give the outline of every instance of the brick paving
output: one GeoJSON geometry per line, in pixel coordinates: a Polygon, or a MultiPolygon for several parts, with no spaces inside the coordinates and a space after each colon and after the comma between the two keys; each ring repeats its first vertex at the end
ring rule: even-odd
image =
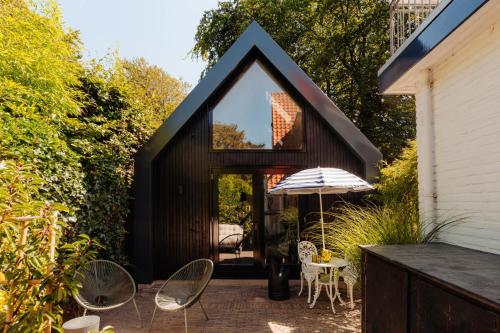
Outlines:
{"type": "MultiPolygon", "coordinates": [[[[333,314],[330,309],[330,304],[326,294],[322,293],[314,309],[310,309],[306,302],[307,292],[297,296],[300,285],[298,281],[291,281],[291,298],[286,301],[272,301],[267,298],[267,280],[212,280],[206,290],[201,300],[211,320],[206,321],[198,304],[188,309],[188,318],[189,332],[210,332],[227,333],[232,332],[245,333],[270,332],[274,333],[323,332],[360,332],[360,304],[359,293],[355,293],[355,309],[351,310],[348,306],[342,306],[336,300],[335,307],[337,313],[333,314]]],[[[114,326],[118,333],[139,332],[148,332],[149,325],[154,305],[154,296],[162,282],[158,281],[150,285],[141,285],[136,299],[144,322],[144,328],[138,328],[137,317],[132,303],[111,311],[99,313],[101,320],[101,327],[108,325],[114,326]]],[[[155,317],[151,332],[184,332],[184,320],[182,312],[164,312],[158,311],[155,317]]],[[[345,289],[341,283],[341,293],[345,296],[345,289]]]]}

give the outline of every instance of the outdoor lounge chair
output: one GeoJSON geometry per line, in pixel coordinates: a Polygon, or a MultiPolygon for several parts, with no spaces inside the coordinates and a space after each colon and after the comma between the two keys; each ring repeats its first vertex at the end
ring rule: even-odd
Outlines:
{"type": "Polygon", "coordinates": [[[187,309],[197,302],[199,303],[204,315],[207,321],[209,319],[201,303],[200,298],[202,294],[209,282],[213,273],[214,265],[212,261],[208,259],[198,259],[187,264],[172,275],[163,285],[157,293],[155,297],[155,308],[153,312],[149,329],[151,329],[157,308],[164,311],[171,311],[184,310],[185,332],[188,330],[187,319],[187,309]]]}
{"type": "MultiPolygon", "coordinates": [[[[231,253],[235,254],[236,259],[240,256],[245,238],[244,228],[242,224],[219,224],[219,231],[218,229],[219,236],[219,240],[218,249],[219,253],[231,253]]],[[[244,222],[239,221],[243,224],[244,222]]]]}
{"type": "Polygon", "coordinates": [[[93,260],[76,271],[75,278],[82,286],[75,298],[78,304],[84,308],[84,317],[88,310],[95,311],[104,311],[114,309],[124,305],[130,301],[132,301],[138,316],[140,328],[142,325],[142,320],[135,301],[136,288],[135,283],[131,275],[121,266],[113,262],[105,260],[93,260]]]}
{"type": "Polygon", "coordinates": [[[235,233],[237,234],[232,234],[225,237],[220,241],[218,246],[219,250],[219,253],[234,253],[237,259],[238,258],[239,258],[241,253],[244,239],[244,235],[241,233],[235,233]]]}

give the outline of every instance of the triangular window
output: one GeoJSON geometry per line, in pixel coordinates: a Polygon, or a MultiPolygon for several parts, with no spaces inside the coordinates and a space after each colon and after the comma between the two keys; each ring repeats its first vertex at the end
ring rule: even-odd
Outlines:
{"type": "Polygon", "coordinates": [[[216,150],[247,149],[282,150],[303,149],[303,114],[302,109],[299,105],[284,89],[260,61],[256,60],[241,74],[229,90],[215,106],[212,111],[212,148],[216,150]]]}

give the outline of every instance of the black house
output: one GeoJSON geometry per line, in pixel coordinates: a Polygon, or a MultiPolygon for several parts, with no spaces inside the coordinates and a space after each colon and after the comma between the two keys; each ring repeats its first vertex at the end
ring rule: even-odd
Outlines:
{"type": "Polygon", "coordinates": [[[263,266],[265,257],[272,252],[286,253],[290,233],[308,210],[318,211],[316,198],[306,197],[272,198],[266,192],[285,176],[302,169],[319,166],[341,168],[371,181],[378,174],[376,165],[382,155],[332,101],[327,97],[255,21],[246,30],[136,155],[134,187],[134,215],[131,235],[136,279],[141,282],[163,279],[188,262],[197,258],[210,258],[215,261],[218,274],[233,270],[253,277],[263,266]]]}

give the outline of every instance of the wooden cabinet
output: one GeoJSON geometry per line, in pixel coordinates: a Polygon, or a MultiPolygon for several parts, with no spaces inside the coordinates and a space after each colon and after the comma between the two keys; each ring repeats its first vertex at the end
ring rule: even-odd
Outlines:
{"type": "Polygon", "coordinates": [[[389,246],[363,248],[362,261],[362,326],[363,332],[416,332],[420,333],[441,332],[493,332],[500,333],[500,256],[492,255],[444,244],[389,246]]]}
{"type": "Polygon", "coordinates": [[[496,326],[497,316],[492,312],[461,297],[437,287],[433,284],[425,281],[415,276],[411,276],[409,286],[409,307],[408,315],[410,332],[495,332],[499,329],[496,326]]]}
{"type": "Polygon", "coordinates": [[[363,301],[362,305],[363,321],[363,327],[365,332],[379,332],[394,333],[405,332],[407,325],[407,287],[408,276],[407,272],[389,263],[374,256],[365,257],[365,261],[363,279],[363,301]],[[378,320],[378,318],[384,318],[384,320],[378,320]]]}

